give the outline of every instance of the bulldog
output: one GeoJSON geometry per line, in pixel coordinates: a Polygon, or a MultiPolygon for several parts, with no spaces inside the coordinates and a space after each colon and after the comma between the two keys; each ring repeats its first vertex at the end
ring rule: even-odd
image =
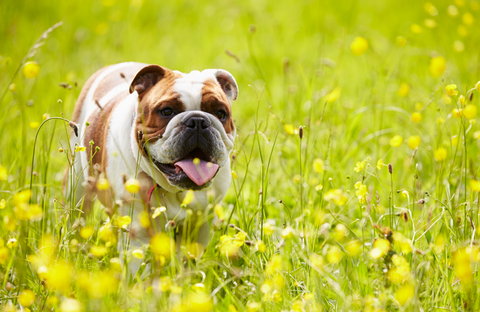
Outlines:
{"type": "Polygon", "coordinates": [[[157,65],[130,62],[108,66],[96,72],[85,84],[76,103],[72,120],[78,124],[79,136],[71,139],[71,148],[78,147],[75,156],[74,173],[78,178],[77,198],[81,198],[87,187],[94,191],[105,207],[118,207],[120,215],[128,215],[133,196],[125,189],[125,181],[129,179],[140,181],[141,189],[133,201],[132,223],[129,230],[134,246],[147,242],[153,231],[159,231],[161,226],[175,225],[177,229],[177,243],[182,240],[182,235],[194,236],[194,240],[205,247],[209,240],[209,223],[204,214],[209,204],[221,203],[230,184],[230,154],[234,146],[235,128],[232,118],[231,102],[237,100],[238,88],[235,79],[229,72],[221,69],[207,69],[186,74],[157,65]],[[138,219],[142,212],[163,205],[166,209],[162,217],[162,224],[148,228],[142,227],[138,219]],[[95,190],[95,184],[99,176],[107,178],[109,189],[105,190],[95,190]],[[196,230],[182,228],[185,219],[192,216],[197,217],[196,230]],[[194,190],[194,200],[186,206],[182,205],[187,190],[194,190]]]}

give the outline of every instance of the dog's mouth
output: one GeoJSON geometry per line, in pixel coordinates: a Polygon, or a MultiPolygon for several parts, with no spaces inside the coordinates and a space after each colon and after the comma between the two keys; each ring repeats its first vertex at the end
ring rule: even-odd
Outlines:
{"type": "Polygon", "coordinates": [[[157,168],[165,174],[171,183],[188,189],[200,189],[206,186],[206,184],[214,178],[219,169],[219,165],[215,163],[214,157],[207,155],[201,148],[195,148],[184,156],[169,164],[163,164],[154,159],[153,161],[157,168]]]}

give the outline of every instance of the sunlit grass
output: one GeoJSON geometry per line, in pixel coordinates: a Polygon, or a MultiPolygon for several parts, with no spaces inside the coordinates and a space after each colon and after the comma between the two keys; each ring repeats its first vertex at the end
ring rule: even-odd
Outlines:
{"type": "MultiPolygon", "coordinates": [[[[480,96],[480,37],[478,29],[480,5],[477,1],[399,3],[382,1],[306,2],[299,3],[252,1],[238,3],[160,2],[103,0],[79,4],[64,2],[1,3],[0,7],[2,43],[0,50],[0,302],[3,310],[60,311],[338,311],[480,311],[479,284],[479,139],[477,112],[480,96]],[[207,68],[225,68],[236,77],[241,93],[232,107],[238,135],[232,158],[232,184],[222,204],[211,201],[209,218],[215,213],[220,220],[212,226],[210,243],[201,256],[202,247],[186,240],[177,256],[172,223],[141,246],[130,247],[125,235],[134,220],[147,229],[154,218],[162,218],[167,207],[156,207],[136,220],[95,203],[91,212],[85,213],[63,194],[62,179],[74,156],[85,152],[85,147],[69,148],[70,126],[67,122],[82,85],[91,74],[104,65],[131,60],[158,64],[183,71],[207,68]],[[64,24],[34,43],[45,30],[61,20],[64,24]]],[[[124,185],[134,199],[139,190],[139,182],[130,176],[124,185]]],[[[107,190],[110,182],[102,176],[96,181],[97,190],[107,190]]],[[[185,206],[195,201],[193,192],[183,201],[185,206]]]]}

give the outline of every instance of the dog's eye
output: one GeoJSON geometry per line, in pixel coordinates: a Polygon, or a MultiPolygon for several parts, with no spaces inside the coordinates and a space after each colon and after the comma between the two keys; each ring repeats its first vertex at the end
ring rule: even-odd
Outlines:
{"type": "Polygon", "coordinates": [[[216,114],[217,118],[221,121],[225,121],[227,117],[227,113],[223,110],[220,110],[216,112],[216,114]]]}
{"type": "Polygon", "coordinates": [[[174,113],[172,109],[170,108],[165,108],[161,110],[160,109],[160,114],[163,116],[168,117],[173,115],[174,113]]]}

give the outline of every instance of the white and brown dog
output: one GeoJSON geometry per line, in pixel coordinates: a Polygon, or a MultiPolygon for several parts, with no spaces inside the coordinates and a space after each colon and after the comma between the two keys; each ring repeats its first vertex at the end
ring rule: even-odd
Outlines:
{"type": "MultiPolygon", "coordinates": [[[[200,216],[209,204],[207,193],[213,196],[216,204],[224,198],[230,183],[230,153],[234,147],[235,129],[232,118],[231,102],[237,99],[238,88],[234,77],[223,69],[209,69],[186,74],[159,66],[131,62],[108,66],[95,73],[85,84],[78,99],[72,120],[79,125],[79,138],[73,137],[70,145],[86,146],[86,151],[78,154],[75,165],[76,174],[82,176],[79,184],[88,185],[87,181],[92,180],[93,164],[108,179],[110,187],[108,191],[97,192],[100,201],[107,207],[113,207],[117,200],[130,197],[124,186],[125,178],[136,178],[142,183],[141,199],[135,205],[131,229],[140,244],[148,242],[148,233],[140,227],[137,217],[146,208],[142,201],[151,201],[151,207],[166,206],[166,221],[174,220],[180,228],[188,213],[181,205],[187,190],[195,190],[195,200],[186,207],[200,216]],[[147,193],[158,185],[156,197],[147,193]]],[[[209,240],[209,225],[205,218],[195,235],[197,242],[205,246],[209,240]]],[[[125,205],[120,215],[128,214],[128,205],[125,205]]]]}

